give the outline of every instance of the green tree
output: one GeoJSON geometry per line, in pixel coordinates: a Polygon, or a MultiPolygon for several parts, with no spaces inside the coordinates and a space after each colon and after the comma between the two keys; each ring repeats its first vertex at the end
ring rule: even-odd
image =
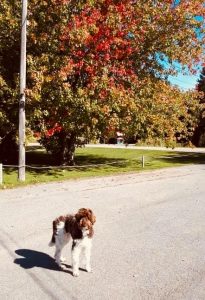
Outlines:
{"type": "Polygon", "coordinates": [[[19,4],[17,5],[15,1],[2,1],[0,4],[0,160],[4,162],[17,162],[17,145],[16,141],[18,118],[18,88],[19,66],[20,56],[19,51],[20,39],[19,41],[20,31],[19,23],[21,10],[19,4]]]}

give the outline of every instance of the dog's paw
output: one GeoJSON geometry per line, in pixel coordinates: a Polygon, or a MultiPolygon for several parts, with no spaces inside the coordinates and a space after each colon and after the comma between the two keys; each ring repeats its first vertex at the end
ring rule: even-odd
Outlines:
{"type": "Polygon", "coordinates": [[[67,271],[67,270],[66,266],[62,265],[58,267],[60,268],[59,269],[62,271],[67,271]]]}
{"type": "Polygon", "coordinates": [[[86,267],[86,272],[91,273],[92,272],[92,268],[89,266],[86,267]]]}
{"type": "Polygon", "coordinates": [[[55,259],[55,261],[57,265],[59,268],[60,270],[62,267],[61,260],[57,259],[55,259]]]}
{"type": "Polygon", "coordinates": [[[73,271],[73,275],[74,277],[78,277],[79,276],[79,272],[77,271],[73,271]]]}
{"type": "Polygon", "coordinates": [[[67,271],[67,270],[66,266],[62,265],[61,266],[61,270],[63,271],[67,271]]]}
{"type": "Polygon", "coordinates": [[[61,262],[65,262],[66,260],[66,258],[65,257],[61,257],[60,260],[61,262]]]}

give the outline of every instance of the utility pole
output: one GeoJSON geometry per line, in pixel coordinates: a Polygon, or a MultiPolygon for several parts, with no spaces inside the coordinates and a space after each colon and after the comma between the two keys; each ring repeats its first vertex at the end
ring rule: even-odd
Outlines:
{"type": "Polygon", "coordinates": [[[27,20],[27,0],[22,0],[22,13],[21,34],[21,42],[20,63],[20,89],[19,110],[19,160],[18,179],[20,181],[25,181],[25,99],[26,77],[26,50],[27,20]]]}

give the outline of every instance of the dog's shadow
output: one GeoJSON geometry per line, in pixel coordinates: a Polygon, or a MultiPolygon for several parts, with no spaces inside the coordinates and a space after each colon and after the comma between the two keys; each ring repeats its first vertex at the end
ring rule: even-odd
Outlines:
{"type": "Polygon", "coordinates": [[[14,263],[19,265],[23,268],[26,269],[30,269],[36,267],[47,269],[55,271],[63,271],[67,273],[72,274],[71,270],[71,266],[67,264],[64,264],[68,270],[63,269],[59,268],[55,261],[52,257],[45,253],[34,250],[26,249],[19,249],[14,252],[18,255],[22,257],[20,258],[15,258],[14,263]]]}

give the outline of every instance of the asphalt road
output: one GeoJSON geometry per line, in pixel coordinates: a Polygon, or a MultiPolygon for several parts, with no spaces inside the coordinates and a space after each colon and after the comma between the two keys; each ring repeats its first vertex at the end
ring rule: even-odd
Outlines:
{"type": "Polygon", "coordinates": [[[57,299],[82,300],[133,299],[188,299],[192,300],[205,299],[205,171],[205,165],[182,167],[144,173],[102,178],[97,178],[39,185],[16,189],[0,191],[0,256],[1,260],[0,277],[0,299],[4,300],[57,299]],[[93,242],[92,261],[93,273],[89,274],[81,270],[80,277],[75,278],[71,275],[70,262],[70,245],[65,249],[64,255],[67,259],[67,271],[58,271],[52,257],[54,249],[47,246],[51,236],[51,223],[53,219],[61,214],[75,211],[81,207],[89,207],[93,209],[97,217],[93,242]]]}

